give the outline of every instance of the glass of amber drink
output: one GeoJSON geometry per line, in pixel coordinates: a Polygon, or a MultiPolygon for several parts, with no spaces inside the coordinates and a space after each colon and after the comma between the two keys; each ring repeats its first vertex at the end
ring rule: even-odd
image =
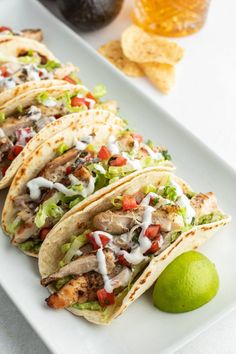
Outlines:
{"type": "Polygon", "coordinates": [[[196,32],[201,29],[205,22],[209,6],[210,0],[137,0],[132,15],[134,22],[145,30],[151,32],[164,36],[173,37],[182,37],[196,32]]]}

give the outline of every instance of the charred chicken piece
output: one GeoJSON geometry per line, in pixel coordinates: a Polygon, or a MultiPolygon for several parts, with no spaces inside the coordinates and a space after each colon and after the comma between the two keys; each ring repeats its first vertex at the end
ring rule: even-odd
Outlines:
{"type": "MultiPolygon", "coordinates": [[[[52,282],[62,278],[69,275],[79,275],[90,272],[91,271],[98,271],[98,263],[97,258],[95,254],[88,254],[84,256],[82,256],[61,268],[58,271],[43,279],[42,278],[41,285],[46,286],[52,282]]],[[[105,248],[104,252],[106,260],[107,267],[108,273],[109,274],[115,266],[114,259],[114,255],[112,251],[107,249],[107,251],[105,248]]]]}
{"type": "Polygon", "coordinates": [[[24,29],[21,31],[24,37],[35,40],[41,42],[42,42],[43,38],[43,33],[41,29],[24,29]]]}
{"type": "Polygon", "coordinates": [[[204,194],[202,193],[200,193],[196,195],[192,198],[190,202],[196,213],[196,217],[198,217],[209,214],[217,210],[218,210],[218,206],[216,197],[214,193],[213,192],[209,192],[204,194]]]}
{"type": "MultiPolygon", "coordinates": [[[[96,229],[117,235],[125,233],[129,231],[134,225],[142,224],[145,207],[139,206],[137,209],[128,211],[113,211],[109,210],[100,213],[94,217],[93,221],[93,225],[96,229]]],[[[174,205],[164,205],[156,209],[152,214],[152,224],[161,224],[161,231],[167,232],[175,230],[180,228],[184,226],[184,222],[182,217],[179,213],[179,208],[174,205]]]]}

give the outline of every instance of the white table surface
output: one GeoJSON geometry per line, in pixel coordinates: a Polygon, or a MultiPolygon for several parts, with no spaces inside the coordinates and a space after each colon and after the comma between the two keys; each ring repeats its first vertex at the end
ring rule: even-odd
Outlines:
{"type": "MultiPolygon", "coordinates": [[[[145,79],[132,79],[135,84],[146,94],[150,96],[161,106],[169,112],[230,164],[236,168],[236,93],[235,89],[236,77],[236,23],[235,19],[236,9],[236,2],[232,0],[214,0],[212,2],[208,20],[206,25],[202,31],[195,35],[179,40],[186,51],[183,61],[177,67],[177,84],[171,93],[167,96],[160,95],[145,79]]],[[[0,289],[0,354],[49,354],[48,350],[31,328],[1,288],[0,289]]],[[[236,352],[235,332],[236,328],[236,310],[179,350],[175,353],[182,354],[232,354],[236,352]]],[[[102,30],[82,35],[93,47],[97,48],[108,40],[118,38],[123,29],[130,23],[129,13],[133,1],[126,1],[121,13],[113,23],[102,30]]],[[[49,6],[53,8],[55,2],[46,0],[49,6]]]]}

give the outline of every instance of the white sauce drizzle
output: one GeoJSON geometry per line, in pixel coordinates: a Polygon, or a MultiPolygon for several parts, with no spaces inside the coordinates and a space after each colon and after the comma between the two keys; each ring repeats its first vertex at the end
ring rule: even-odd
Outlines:
{"type": "Polygon", "coordinates": [[[108,143],[108,148],[112,155],[119,154],[120,152],[120,150],[118,144],[116,140],[116,137],[113,135],[112,134],[109,138],[108,143]]]}
{"type": "Polygon", "coordinates": [[[154,152],[148,145],[144,144],[142,146],[154,160],[161,160],[163,159],[163,155],[159,152],[154,152]]]}
{"type": "Polygon", "coordinates": [[[176,202],[176,204],[180,206],[181,207],[185,208],[186,212],[186,219],[187,223],[191,223],[193,218],[196,216],[195,210],[193,209],[189,200],[185,194],[184,194],[182,189],[176,182],[172,180],[171,183],[171,185],[175,187],[178,198],[176,202]]]}
{"type": "Polygon", "coordinates": [[[83,187],[82,191],[78,191],[74,194],[80,195],[85,198],[91,194],[92,194],[95,188],[95,178],[92,176],[89,177],[89,181],[87,184],[83,181],[81,181],[76,177],[72,174],[71,174],[68,176],[73,186],[74,185],[82,185],[83,187]]]}
{"type": "Polygon", "coordinates": [[[73,196],[77,194],[79,194],[78,193],[70,189],[66,188],[63,184],[59,183],[54,183],[42,177],[38,177],[33,179],[27,183],[27,187],[29,188],[30,196],[30,197],[32,200],[36,200],[41,197],[41,192],[40,188],[46,188],[53,189],[53,188],[61,192],[67,196],[73,196]]]}
{"type": "Polygon", "coordinates": [[[54,107],[58,105],[58,102],[57,101],[52,99],[53,98],[48,98],[43,101],[43,105],[47,107],[54,107]]]}
{"type": "Polygon", "coordinates": [[[41,110],[37,107],[33,105],[32,105],[29,110],[27,115],[29,115],[27,116],[31,119],[29,120],[35,121],[39,120],[41,117],[41,110]]]}
{"type": "Polygon", "coordinates": [[[127,159],[127,164],[125,165],[128,165],[132,167],[133,168],[135,169],[133,170],[140,170],[142,169],[141,162],[137,159],[133,159],[127,154],[129,153],[124,152],[123,151],[122,156],[127,159]]]}
{"type": "Polygon", "coordinates": [[[6,136],[3,130],[3,129],[0,128],[0,138],[2,138],[6,136]]]}
{"type": "Polygon", "coordinates": [[[102,174],[105,174],[106,172],[107,171],[103,168],[104,167],[98,164],[94,164],[95,169],[102,174]]]}

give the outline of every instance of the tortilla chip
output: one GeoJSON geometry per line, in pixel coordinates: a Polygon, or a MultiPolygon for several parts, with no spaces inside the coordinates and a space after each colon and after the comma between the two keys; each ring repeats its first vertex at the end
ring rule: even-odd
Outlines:
{"type": "Polygon", "coordinates": [[[122,35],[122,40],[121,42],[123,51],[126,57],[135,62],[140,63],[154,62],[161,63],[169,64],[173,65],[181,60],[184,50],[176,43],[163,38],[156,35],[150,34],[144,31],[140,28],[134,25],[132,25],[125,30],[122,35]]]}
{"type": "Polygon", "coordinates": [[[168,64],[152,63],[144,63],[146,64],[141,64],[141,66],[145,74],[154,85],[156,87],[163,93],[167,94],[171,89],[175,82],[175,70],[174,66],[168,64]]]}
{"type": "Polygon", "coordinates": [[[125,56],[122,50],[121,43],[119,40],[115,40],[107,43],[102,46],[98,49],[99,54],[100,53],[114,65],[119,69],[125,73],[126,75],[134,77],[139,77],[143,76],[143,73],[141,69],[138,65],[137,63],[131,61],[127,58],[125,56]]]}

